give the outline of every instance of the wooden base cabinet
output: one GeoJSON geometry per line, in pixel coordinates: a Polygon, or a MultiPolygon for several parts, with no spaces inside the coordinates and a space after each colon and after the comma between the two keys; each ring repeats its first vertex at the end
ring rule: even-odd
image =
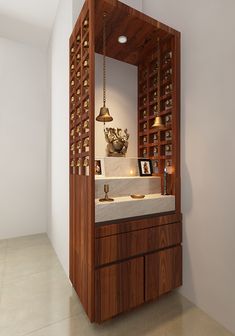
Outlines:
{"type": "Polygon", "coordinates": [[[181,216],[172,215],[172,216],[159,217],[133,221],[125,222],[123,227],[119,224],[114,225],[110,224],[106,227],[99,227],[96,232],[95,265],[96,263],[95,278],[95,321],[99,323],[138,306],[148,301],[155,299],[168,292],[182,285],[182,227],[181,216]]]}
{"type": "Polygon", "coordinates": [[[155,299],[164,294],[182,285],[182,246],[177,246],[165,250],[150,254],[145,257],[145,300],[147,301],[155,299]]]}
{"type": "Polygon", "coordinates": [[[96,322],[100,322],[109,319],[114,316],[140,305],[144,302],[144,257],[140,257],[134,259],[98,269],[95,274],[96,294],[96,322]]]}

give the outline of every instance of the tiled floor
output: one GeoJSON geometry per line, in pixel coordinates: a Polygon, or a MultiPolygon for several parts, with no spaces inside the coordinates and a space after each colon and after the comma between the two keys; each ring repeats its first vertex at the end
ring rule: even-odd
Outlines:
{"type": "Polygon", "coordinates": [[[36,235],[27,237],[0,241],[0,336],[21,336],[25,335],[38,336],[91,336],[95,335],[116,336],[227,336],[231,334],[184,298],[177,293],[173,293],[163,298],[157,302],[146,305],[129,313],[114,319],[100,326],[89,323],[83,311],[78,299],[62,269],[46,235],[36,235]]]}

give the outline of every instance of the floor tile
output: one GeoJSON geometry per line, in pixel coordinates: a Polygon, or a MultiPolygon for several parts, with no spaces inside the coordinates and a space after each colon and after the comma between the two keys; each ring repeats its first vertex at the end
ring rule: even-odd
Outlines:
{"type": "Polygon", "coordinates": [[[0,262],[3,261],[5,261],[7,248],[7,241],[5,240],[0,240],[0,262]]]}
{"type": "Polygon", "coordinates": [[[5,241],[0,241],[0,252],[2,252],[2,261],[0,258],[0,336],[104,336],[233,336],[229,332],[186,299],[176,292],[171,293],[154,302],[145,305],[128,313],[119,316],[100,325],[90,323],[82,308],[77,296],[64,272],[46,235],[36,235],[27,237],[16,238],[5,241]]]}
{"type": "Polygon", "coordinates": [[[43,272],[58,267],[59,263],[54,251],[50,245],[40,245],[38,246],[32,246],[23,248],[16,250],[11,249],[7,251],[5,272],[3,281],[5,282],[12,281],[23,278],[23,277],[27,277],[33,274],[43,272]]]}
{"type": "Polygon", "coordinates": [[[201,311],[186,300],[182,303],[182,299],[178,295],[174,295],[169,298],[168,304],[172,299],[173,303],[173,310],[168,306],[168,314],[165,308],[163,302],[155,303],[145,306],[107,322],[101,325],[91,324],[90,323],[83,312],[76,316],[63,320],[31,333],[30,336],[117,336],[233,336],[231,334],[201,311]],[[177,299],[179,304],[176,304],[177,299]]]}
{"type": "Polygon", "coordinates": [[[81,306],[74,291],[62,270],[59,268],[50,271],[38,273],[30,276],[26,279],[17,280],[8,284],[3,284],[1,289],[0,314],[0,336],[21,336],[34,330],[68,317],[78,315],[81,310],[81,306]]]}
{"type": "Polygon", "coordinates": [[[28,247],[34,247],[39,246],[46,245],[50,246],[50,242],[46,234],[44,232],[43,234],[39,234],[35,235],[25,236],[14,238],[8,239],[7,242],[8,250],[14,250],[12,251],[24,249],[28,247]]]}

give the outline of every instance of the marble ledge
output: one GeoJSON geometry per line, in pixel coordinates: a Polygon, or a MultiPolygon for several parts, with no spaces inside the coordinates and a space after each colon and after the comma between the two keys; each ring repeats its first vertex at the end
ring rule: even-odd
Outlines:
{"type": "Polygon", "coordinates": [[[144,199],[133,199],[129,196],[120,197],[114,198],[114,201],[105,203],[101,202],[97,199],[95,201],[95,219],[96,223],[126,218],[141,216],[159,213],[173,211],[175,210],[175,196],[171,195],[151,194],[146,195],[144,199]]]}
{"type": "Polygon", "coordinates": [[[102,177],[96,178],[95,183],[95,198],[99,198],[103,197],[104,193],[104,184],[109,184],[109,196],[113,198],[122,197],[127,195],[136,194],[142,194],[146,195],[151,194],[157,194],[161,192],[161,181],[160,177],[151,177],[129,176],[129,177],[126,176],[122,177],[102,177]]]}

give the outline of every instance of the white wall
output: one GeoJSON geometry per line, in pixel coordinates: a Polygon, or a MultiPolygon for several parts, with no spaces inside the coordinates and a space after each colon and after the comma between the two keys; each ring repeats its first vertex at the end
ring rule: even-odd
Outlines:
{"type": "Polygon", "coordinates": [[[135,8],[137,10],[142,11],[142,0],[123,0],[120,2],[122,2],[133,8],[135,8]]]}
{"type": "MultiPolygon", "coordinates": [[[[137,67],[107,57],[106,68],[107,66],[107,81],[106,85],[107,92],[106,96],[107,100],[106,106],[107,106],[113,118],[113,122],[106,123],[106,127],[117,127],[123,130],[127,128],[130,135],[128,150],[126,156],[129,157],[137,157],[137,115],[138,117],[137,108],[137,67]]],[[[103,106],[103,56],[96,54],[95,63],[95,116],[99,114],[100,107],[103,106]]],[[[95,149],[96,157],[106,157],[106,149],[107,143],[105,140],[103,129],[103,123],[95,122],[95,149]]]]}
{"type": "Polygon", "coordinates": [[[231,0],[194,0],[143,0],[143,6],[144,12],[177,29],[182,32],[182,134],[181,138],[182,150],[182,207],[184,222],[184,285],[181,292],[196,304],[235,333],[235,292],[234,288],[235,276],[235,245],[234,196],[235,180],[233,167],[235,163],[234,148],[235,103],[234,96],[234,88],[235,68],[234,61],[235,53],[234,22],[235,2],[231,0]]]}
{"type": "Polygon", "coordinates": [[[44,53],[37,48],[31,47],[21,43],[0,38],[0,76],[1,80],[0,89],[0,151],[1,155],[0,174],[0,239],[38,233],[46,231],[48,206],[47,201],[47,192],[48,174],[47,167],[48,133],[48,99],[46,67],[47,62],[46,53],[44,53]]]}
{"type": "Polygon", "coordinates": [[[59,258],[66,272],[68,273],[69,249],[69,172],[68,168],[69,156],[69,96],[69,38],[72,31],[72,0],[61,0],[58,10],[55,22],[52,36],[50,44],[49,57],[49,65],[51,68],[51,172],[50,176],[51,182],[51,196],[50,200],[51,206],[51,214],[48,227],[48,234],[59,258]]]}

